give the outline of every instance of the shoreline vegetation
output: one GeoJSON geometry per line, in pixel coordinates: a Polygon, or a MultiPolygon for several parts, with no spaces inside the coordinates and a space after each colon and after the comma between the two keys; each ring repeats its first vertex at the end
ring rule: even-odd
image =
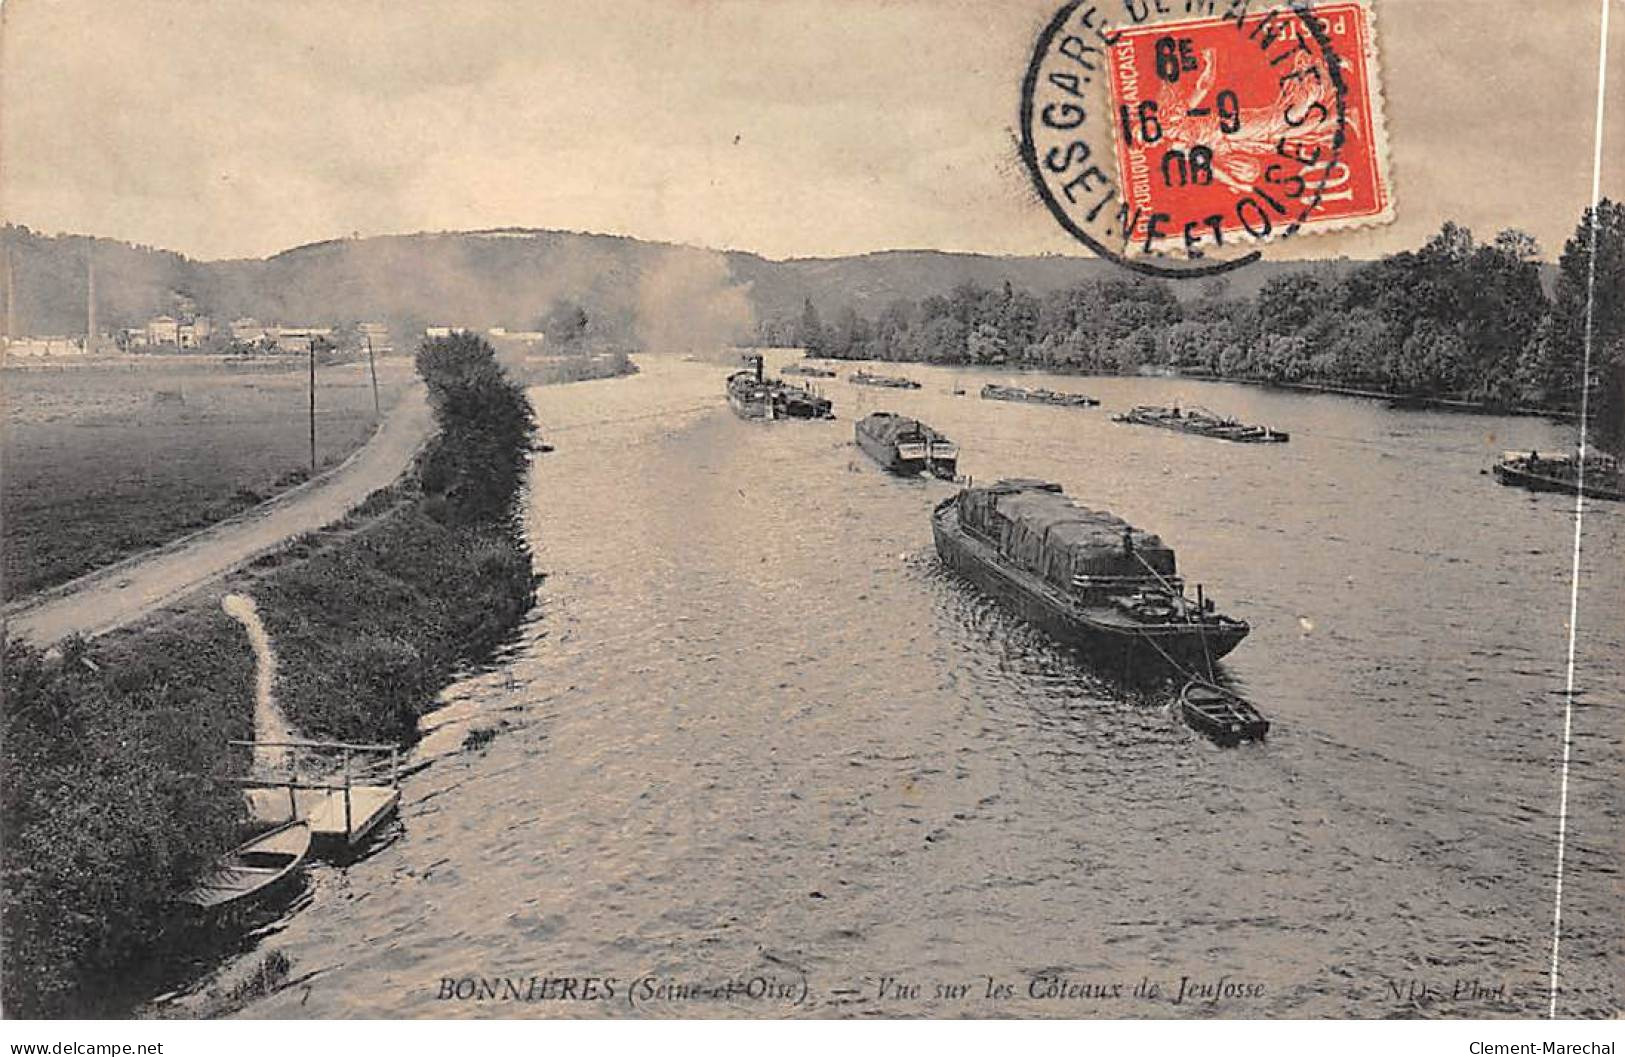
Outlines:
{"type": "Polygon", "coordinates": [[[625,351],[615,350],[606,352],[546,357],[527,357],[515,360],[504,360],[504,365],[519,384],[526,386],[554,385],[627,376],[638,373],[638,368],[625,351]]]}
{"type": "Polygon", "coordinates": [[[757,337],[764,344],[802,347],[813,357],[1096,374],[1177,373],[1186,376],[1387,399],[1418,406],[1574,417],[1586,393],[1596,429],[1593,442],[1617,451],[1625,446],[1625,242],[1625,206],[1605,199],[1585,211],[1561,255],[1551,296],[1541,284],[1540,248],[1529,235],[1511,228],[1480,244],[1467,229],[1449,221],[1420,248],[1349,266],[1313,265],[1268,279],[1255,297],[1231,297],[1225,276],[1204,281],[1197,297],[1181,300],[1168,282],[1135,277],[1092,280],[1041,295],[1006,284],[997,291],[966,281],[943,295],[894,300],[875,317],[861,315],[848,303],[827,324],[809,297],[799,316],[763,321],[757,337]],[[1590,374],[1584,372],[1589,322],[1590,374]]]}
{"type": "Polygon", "coordinates": [[[9,638],[4,645],[5,726],[0,790],[6,858],[0,876],[7,947],[1,995],[12,1018],[121,1015],[149,995],[206,967],[185,964],[191,951],[173,947],[177,920],[172,898],[241,837],[248,820],[241,792],[217,780],[242,776],[247,760],[226,743],[253,734],[254,661],[243,629],[218,604],[228,591],[252,596],[278,655],[275,697],[288,720],[309,736],[357,741],[415,741],[419,716],[454,670],[490,655],[532,606],[536,581],[518,510],[534,423],[523,390],[506,375],[483,339],[462,333],[424,343],[416,358],[439,429],[411,473],[333,525],[298,539],[147,622],[93,641],[70,639],[47,651],[9,638]]]}
{"type": "MultiPolygon", "coordinates": [[[[1486,414],[1519,417],[1541,417],[1563,422],[1572,422],[1578,419],[1578,412],[1557,408],[1519,405],[1509,406],[1455,399],[1309,382],[1290,382],[1250,376],[1224,376],[1202,369],[1173,367],[1145,369],[1127,374],[1056,366],[1037,366],[1027,363],[975,365],[979,369],[1008,371],[1013,374],[1036,373],[1066,377],[1164,377],[1191,381],[1223,383],[1310,394],[1333,395],[1383,401],[1410,409],[1440,410],[1466,414],[1486,414]]],[[[923,361],[928,366],[973,366],[923,361]]]]}

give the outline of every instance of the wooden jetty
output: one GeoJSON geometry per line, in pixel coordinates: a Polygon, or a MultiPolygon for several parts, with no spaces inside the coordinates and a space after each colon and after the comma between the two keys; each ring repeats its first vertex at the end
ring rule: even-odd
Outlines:
{"type": "MultiPolygon", "coordinates": [[[[323,773],[302,779],[296,761],[285,764],[285,773],[252,776],[235,780],[240,786],[263,795],[250,797],[255,815],[269,821],[272,817],[306,822],[309,826],[312,850],[317,854],[343,857],[365,843],[400,806],[398,746],[303,740],[278,741],[231,741],[233,747],[313,753],[327,758],[338,755],[338,774],[323,773]],[[381,757],[386,753],[390,759],[387,780],[375,774],[376,766],[358,773],[352,763],[356,757],[381,757]]],[[[329,768],[313,768],[321,773],[329,768]]]]}

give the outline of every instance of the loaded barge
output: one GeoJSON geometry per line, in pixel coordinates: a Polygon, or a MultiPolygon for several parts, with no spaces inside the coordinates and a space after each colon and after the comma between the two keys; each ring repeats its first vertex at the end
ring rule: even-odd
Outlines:
{"type": "Polygon", "coordinates": [[[832,402],[810,387],[800,387],[779,381],[770,384],[774,385],[773,397],[775,418],[827,419],[834,418],[832,402]]]}
{"type": "Polygon", "coordinates": [[[1115,422],[1147,425],[1207,437],[1241,443],[1281,443],[1289,441],[1289,433],[1265,426],[1244,424],[1233,418],[1223,417],[1202,408],[1183,410],[1177,406],[1172,407],[1138,406],[1127,412],[1113,416],[1115,422]]]}
{"type": "Polygon", "coordinates": [[[872,373],[865,370],[858,370],[849,376],[849,381],[855,384],[882,387],[916,389],[921,388],[921,383],[906,377],[881,375],[872,373]]]}
{"type": "Polygon", "coordinates": [[[888,471],[904,475],[915,475],[926,469],[939,478],[952,480],[956,474],[958,448],[950,439],[924,423],[889,412],[876,412],[856,422],[854,428],[856,442],[867,454],[888,471]]]}
{"type": "Polygon", "coordinates": [[[980,394],[982,399],[1018,402],[1040,403],[1058,406],[1081,407],[1099,406],[1100,401],[1082,394],[1060,392],[1044,388],[1028,388],[989,383],[983,386],[980,394]]]}
{"type": "Polygon", "coordinates": [[[836,370],[801,364],[790,364],[781,368],[781,374],[825,378],[835,378],[837,374],[836,370]]]}
{"type": "Polygon", "coordinates": [[[1014,609],[1020,615],[1064,644],[1079,647],[1106,672],[1120,668],[1125,675],[1212,672],[1212,664],[1235,648],[1251,630],[1245,621],[1220,614],[1198,585],[1195,599],[1188,598],[1176,573],[1175,552],[1154,535],[1140,531],[1110,513],[1079,507],[1056,484],[1030,479],[1010,479],[989,486],[967,488],[938,504],[931,519],[936,548],[944,563],[1014,609]]]}
{"type": "Polygon", "coordinates": [[[1582,481],[1580,461],[1572,453],[1508,452],[1491,470],[1502,485],[1517,486],[1536,491],[1583,495],[1588,498],[1625,502],[1625,484],[1617,459],[1600,453],[1587,452],[1584,457],[1584,475],[1582,481]]]}

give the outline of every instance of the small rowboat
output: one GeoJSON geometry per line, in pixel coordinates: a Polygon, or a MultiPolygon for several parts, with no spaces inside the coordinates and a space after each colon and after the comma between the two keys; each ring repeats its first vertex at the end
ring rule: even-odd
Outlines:
{"type": "Polygon", "coordinates": [[[305,860],[312,842],[309,824],[301,820],[286,823],[259,835],[222,856],[213,868],[194,886],[179,897],[180,902],[205,910],[212,910],[235,904],[267,891],[295,873],[305,860]]]}
{"type": "Polygon", "coordinates": [[[1184,686],[1180,696],[1181,711],[1186,723],[1193,729],[1208,736],[1222,746],[1233,746],[1244,740],[1264,740],[1270,725],[1248,701],[1225,688],[1195,678],[1184,686]]]}

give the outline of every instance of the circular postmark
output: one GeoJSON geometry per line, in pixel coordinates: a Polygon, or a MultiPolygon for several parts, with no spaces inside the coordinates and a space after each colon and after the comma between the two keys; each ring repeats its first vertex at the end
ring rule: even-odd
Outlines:
{"type": "Polygon", "coordinates": [[[1264,242],[1387,219],[1392,210],[1385,177],[1371,17],[1363,0],[1297,1],[1256,8],[1247,0],[1071,0],[1056,13],[1039,36],[1021,92],[1021,152],[1035,187],[1057,224],[1095,252],[1143,273],[1180,277],[1211,275],[1257,260],[1264,242]]]}

